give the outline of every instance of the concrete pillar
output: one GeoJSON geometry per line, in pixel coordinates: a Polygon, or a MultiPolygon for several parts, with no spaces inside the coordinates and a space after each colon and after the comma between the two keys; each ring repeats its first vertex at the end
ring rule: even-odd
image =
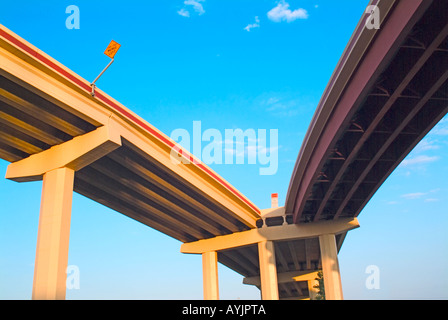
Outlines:
{"type": "Polygon", "coordinates": [[[218,265],[217,252],[215,251],[208,252],[202,253],[203,277],[203,282],[204,300],[219,300],[219,296],[218,273],[218,265]]]}
{"type": "Polygon", "coordinates": [[[322,265],[323,277],[324,281],[325,293],[326,300],[342,300],[343,298],[342,288],[337,252],[336,239],[334,234],[327,234],[319,236],[322,265]]]}
{"type": "Polygon", "coordinates": [[[66,270],[68,262],[68,256],[71,212],[74,177],[74,170],[66,168],[58,168],[50,171],[44,174],[38,232],[33,287],[32,298],[40,300],[64,300],[66,293],[66,270]]]}
{"type": "Polygon", "coordinates": [[[318,291],[318,290],[319,289],[314,287],[319,285],[319,282],[316,280],[308,280],[307,282],[308,286],[309,296],[310,296],[310,300],[316,300],[317,295],[318,291]]]}
{"type": "Polygon", "coordinates": [[[278,287],[277,274],[275,254],[274,241],[263,241],[258,243],[259,261],[260,269],[261,291],[261,295],[263,300],[278,300],[279,298],[278,287]]]}

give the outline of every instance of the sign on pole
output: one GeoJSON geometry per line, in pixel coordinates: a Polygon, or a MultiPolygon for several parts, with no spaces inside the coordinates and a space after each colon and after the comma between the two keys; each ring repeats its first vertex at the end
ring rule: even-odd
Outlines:
{"type": "Polygon", "coordinates": [[[113,40],[112,40],[107,48],[104,53],[106,55],[112,59],[114,59],[114,57],[117,52],[121,46],[121,45],[113,40]]]}
{"type": "Polygon", "coordinates": [[[112,59],[109,63],[97,77],[91,84],[92,90],[90,95],[95,96],[95,89],[96,85],[95,84],[96,82],[101,76],[110,66],[114,61],[114,58],[118,50],[120,49],[121,45],[115,41],[113,40],[112,40],[106,49],[104,53],[106,55],[112,59]]]}

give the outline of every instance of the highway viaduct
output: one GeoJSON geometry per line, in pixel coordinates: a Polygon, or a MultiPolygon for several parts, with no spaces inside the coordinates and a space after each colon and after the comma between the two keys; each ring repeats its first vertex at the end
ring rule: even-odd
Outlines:
{"type": "Polygon", "coordinates": [[[310,125],[295,164],[284,207],[261,209],[217,174],[183,149],[180,153],[189,163],[174,163],[169,159],[176,142],[98,88],[92,97],[90,83],[8,29],[0,26],[0,157],[10,163],[5,178],[19,182],[43,181],[32,299],[65,299],[72,196],[74,191],[180,241],[182,253],[202,255],[204,299],[219,299],[218,262],[243,275],[244,283],[260,287],[262,299],[314,299],[316,294],[315,281],[317,270],[323,270],[326,299],[343,299],[338,260],[338,253],[349,231],[360,226],[356,218],[381,185],[412,149],[448,112],[448,2],[443,0],[387,1],[372,0],[371,4],[381,11],[380,28],[367,28],[368,12],[363,14],[323,94],[310,125]]]}

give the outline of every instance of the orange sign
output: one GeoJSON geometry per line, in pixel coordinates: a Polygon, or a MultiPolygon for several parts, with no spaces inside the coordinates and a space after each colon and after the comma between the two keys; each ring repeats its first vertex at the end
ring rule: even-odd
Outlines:
{"type": "Polygon", "coordinates": [[[121,45],[116,42],[113,40],[112,40],[107,48],[104,53],[106,55],[112,59],[113,59],[115,55],[121,46],[121,45]]]}

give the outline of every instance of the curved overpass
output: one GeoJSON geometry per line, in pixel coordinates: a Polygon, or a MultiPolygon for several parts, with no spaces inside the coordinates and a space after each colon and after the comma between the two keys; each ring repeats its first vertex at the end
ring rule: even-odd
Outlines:
{"type": "Polygon", "coordinates": [[[305,138],[292,174],[285,205],[287,214],[292,214],[295,223],[302,223],[358,216],[363,208],[385,180],[415,146],[448,111],[448,2],[436,0],[429,1],[383,1],[378,3],[383,19],[380,30],[370,30],[364,27],[365,16],[361,21],[354,33],[322,97],[305,138]]]}

